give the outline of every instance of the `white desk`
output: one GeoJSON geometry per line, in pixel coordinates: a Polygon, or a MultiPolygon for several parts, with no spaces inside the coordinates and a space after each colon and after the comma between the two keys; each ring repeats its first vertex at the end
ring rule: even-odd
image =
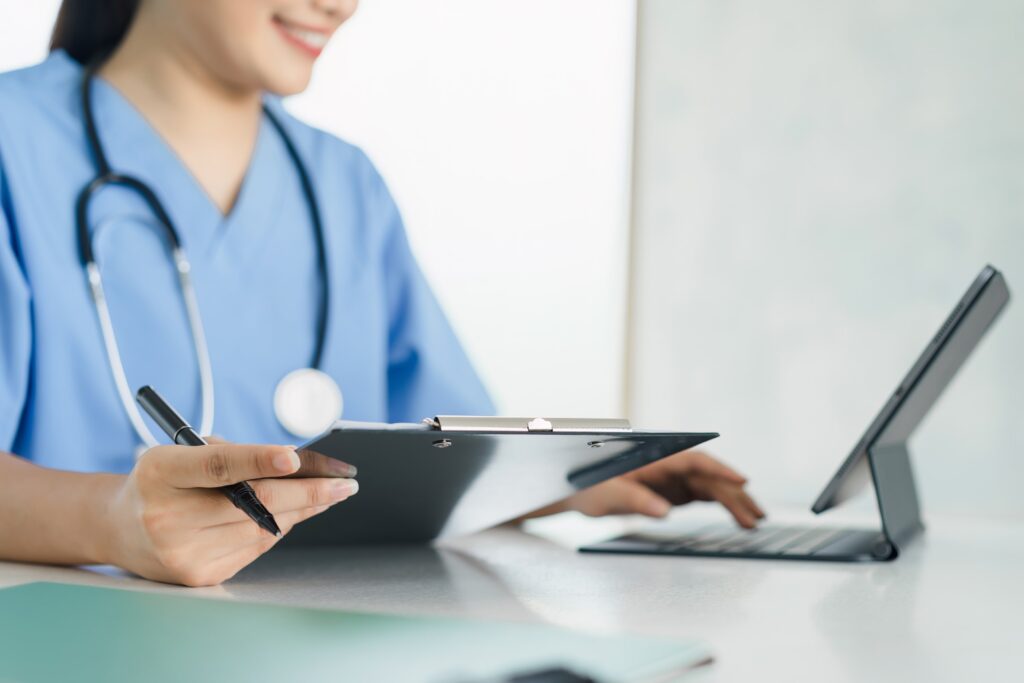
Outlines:
{"type": "Polygon", "coordinates": [[[846,565],[826,563],[589,555],[575,553],[564,541],[582,539],[595,528],[565,518],[548,521],[540,530],[563,539],[559,543],[512,528],[498,528],[453,542],[447,549],[399,548],[275,551],[223,586],[198,589],[174,588],[108,572],[0,563],[0,587],[39,580],[110,585],[219,598],[384,612],[477,617],[521,621],[543,621],[575,628],[700,638],[710,643],[718,661],[693,676],[698,681],[822,680],[833,681],[1024,681],[1024,520],[929,519],[929,531],[894,563],[846,565]]]}

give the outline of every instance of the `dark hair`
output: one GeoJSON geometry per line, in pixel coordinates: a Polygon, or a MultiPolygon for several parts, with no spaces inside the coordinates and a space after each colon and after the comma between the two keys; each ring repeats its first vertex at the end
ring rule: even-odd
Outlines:
{"type": "Polygon", "coordinates": [[[112,52],[125,36],[139,5],[139,0],[62,0],[50,41],[50,50],[63,49],[80,64],[87,64],[112,52]]]}

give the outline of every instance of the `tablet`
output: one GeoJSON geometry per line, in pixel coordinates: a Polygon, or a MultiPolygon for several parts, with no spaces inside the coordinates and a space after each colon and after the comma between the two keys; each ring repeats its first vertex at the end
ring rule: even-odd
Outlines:
{"type": "Polygon", "coordinates": [[[718,433],[661,432],[633,431],[625,420],[534,419],[439,416],[422,424],[392,425],[341,423],[299,449],[313,451],[357,466],[360,489],[358,494],[294,528],[281,543],[287,545],[306,545],[422,542],[479,531],[549,505],[590,486],[713,439],[718,433]]]}

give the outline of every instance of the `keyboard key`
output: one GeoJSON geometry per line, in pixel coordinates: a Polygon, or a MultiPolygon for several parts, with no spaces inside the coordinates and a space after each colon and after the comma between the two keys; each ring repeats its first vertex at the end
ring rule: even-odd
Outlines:
{"type": "Polygon", "coordinates": [[[763,544],[756,544],[747,549],[747,552],[762,554],[778,554],[783,550],[791,545],[800,541],[804,536],[814,531],[806,528],[796,527],[787,527],[780,533],[763,544]]]}
{"type": "Polygon", "coordinates": [[[726,546],[735,542],[734,536],[730,535],[721,538],[705,540],[687,544],[681,544],[679,548],[693,551],[710,552],[717,552],[726,546]]]}
{"type": "Polygon", "coordinates": [[[748,552],[752,549],[774,541],[789,542],[807,529],[788,527],[764,527],[752,530],[739,529],[732,525],[721,525],[716,528],[708,531],[697,540],[689,539],[681,540],[676,546],[665,548],[669,550],[700,552],[720,552],[725,553],[737,551],[737,548],[742,548],[742,552],[748,552]]]}
{"type": "Polygon", "coordinates": [[[678,533],[674,534],[667,530],[652,530],[637,532],[625,535],[618,539],[632,542],[653,544],[663,549],[667,549],[677,546],[681,543],[692,543],[703,539],[709,530],[714,531],[720,525],[703,526],[680,535],[678,533]]]}
{"type": "Polygon", "coordinates": [[[773,557],[786,556],[810,556],[850,536],[867,532],[841,528],[810,526],[780,526],[769,524],[750,530],[740,529],[731,524],[715,524],[672,537],[667,531],[656,534],[636,533],[616,540],[647,545],[649,551],[667,554],[692,554],[697,553],[724,557],[735,556],[773,557]]]}
{"type": "Polygon", "coordinates": [[[735,535],[736,531],[735,527],[727,526],[717,525],[692,536],[678,538],[675,543],[666,547],[671,550],[707,550],[716,547],[720,544],[729,540],[735,535]]]}
{"type": "Polygon", "coordinates": [[[797,544],[787,547],[782,554],[787,555],[807,555],[812,554],[820,548],[836,540],[840,537],[850,533],[847,529],[822,529],[814,534],[804,537],[797,544]]]}
{"type": "Polygon", "coordinates": [[[738,533],[735,541],[722,548],[723,551],[734,552],[749,552],[765,544],[787,532],[786,528],[777,528],[757,529],[738,533]]]}

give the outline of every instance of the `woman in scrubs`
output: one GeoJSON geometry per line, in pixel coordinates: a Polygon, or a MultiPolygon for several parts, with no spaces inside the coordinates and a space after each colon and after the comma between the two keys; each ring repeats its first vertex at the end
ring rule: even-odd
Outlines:
{"type": "MultiPolygon", "coordinates": [[[[0,559],[61,564],[110,563],[155,580],[192,585],[216,584],[231,577],[276,543],[214,488],[248,479],[284,531],[357,493],[353,469],[342,463],[301,458],[289,444],[296,440],[274,413],[275,385],[291,371],[306,366],[317,343],[321,301],[326,303],[319,370],[346,390],[346,419],[409,422],[434,414],[491,414],[493,407],[415,262],[395,203],[362,150],[289,117],[277,98],[304,90],[319,52],[355,9],[356,0],[64,0],[48,59],[34,67],[0,75],[0,449],[0,559]],[[154,445],[137,458],[140,437],[111,373],[111,360],[75,233],[78,194],[97,176],[99,160],[83,131],[82,84],[86,65],[96,68],[88,97],[102,154],[114,172],[134,177],[154,190],[187,253],[216,388],[216,433],[247,445],[223,441],[204,447],[154,445]],[[323,232],[313,230],[309,203],[289,143],[307,170],[323,232]]],[[[191,422],[208,411],[197,368],[204,360],[190,330],[187,303],[159,221],[138,193],[119,185],[96,191],[87,205],[88,245],[98,268],[124,374],[156,385],[191,422]]],[[[575,509],[591,515],[636,512],[658,517],[690,499],[719,500],[748,528],[762,516],[737,473],[706,455],[689,451],[585,491],[539,513],[575,509]]]]}

